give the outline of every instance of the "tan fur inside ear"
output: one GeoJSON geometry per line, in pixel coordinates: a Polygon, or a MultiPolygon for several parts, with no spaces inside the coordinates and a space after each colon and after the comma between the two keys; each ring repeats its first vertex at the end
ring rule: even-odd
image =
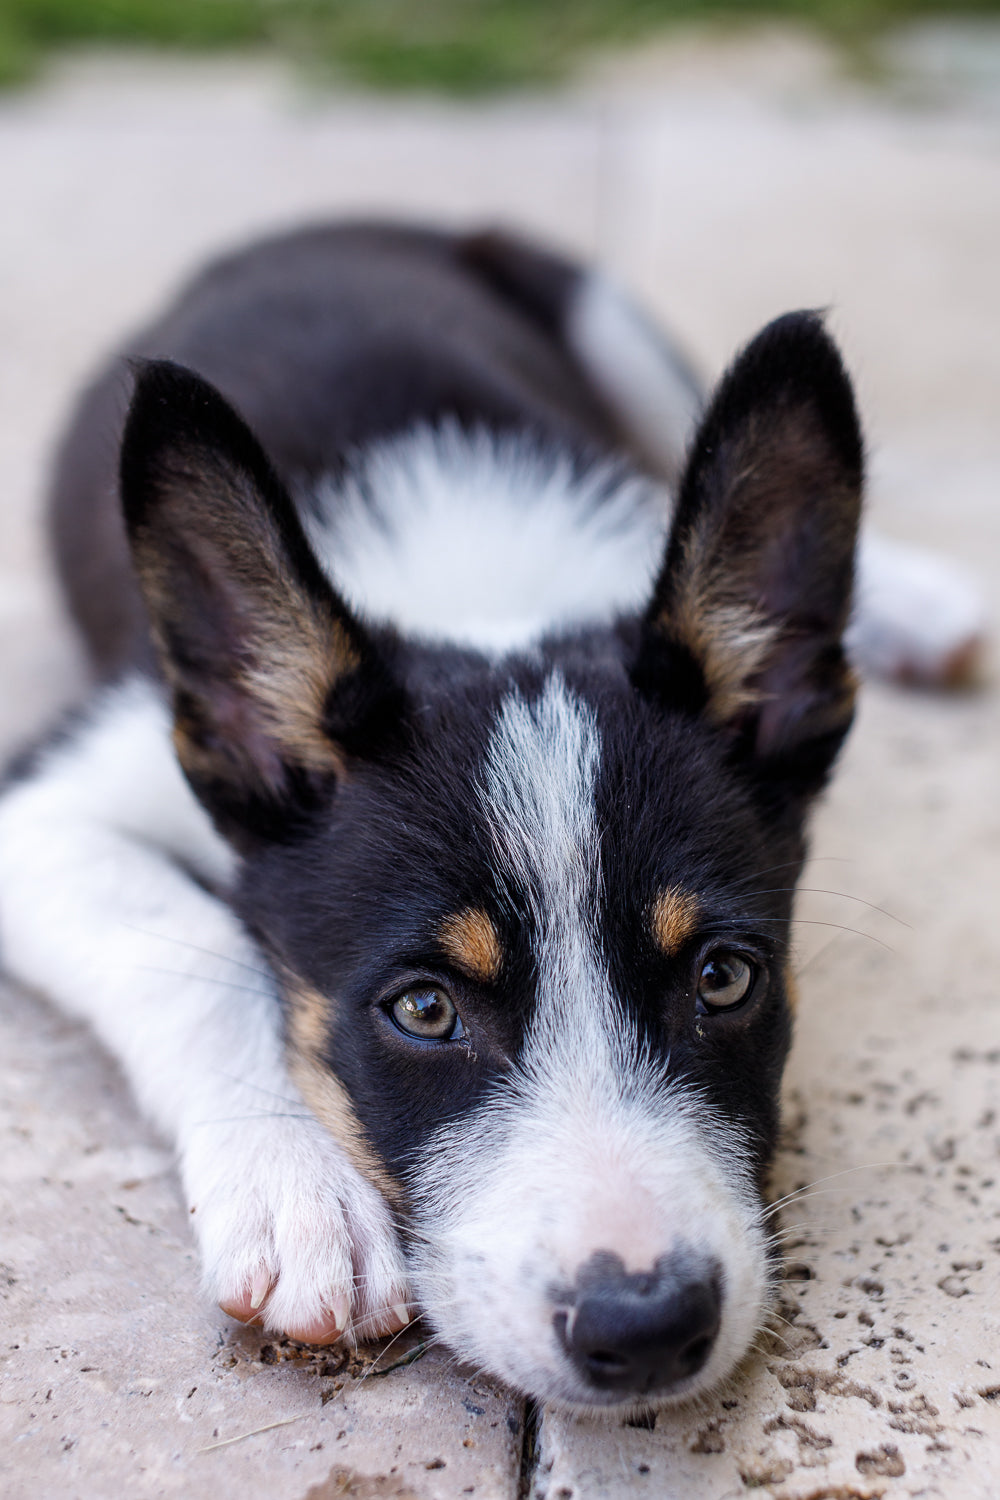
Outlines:
{"type": "Polygon", "coordinates": [[[779,628],[755,608],[729,599],[727,581],[705,565],[698,551],[697,541],[689,539],[687,551],[694,554],[683,585],[676,597],[669,624],[670,633],[684,642],[702,668],[708,695],[708,716],[714,723],[726,723],[743,709],[760,701],[760,692],[753,684],[754,678],[762,669],[779,628]]]}
{"type": "Polygon", "coordinates": [[[218,745],[227,744],[229,757],[243,758],[259,780],[277,788],[283,778],[283,760],[311,773],[344,772],[336,747],[323,731],[324,709],[336,684],[360,665],[359,654],[340,620],[308,591],[285,563],[281,537],[253,493],[249,478],[212,465],[205,473],[168,473],[163,506],[168,515],[173,506],[184,518],[177,528],[179,544],[157,545],[139,537],[136,553],[166,676],[189,710],[179,713],[174,737],[178,754],[187,771],[210,777],[217,768],[218,745]]]}
{"type": "Polygon", "coordinates": [[[353,1165],[391,1204],[398,1206],[402,1200],[402,1189],[371,1145],[358,1119],[347,1091],[322,1060],[322,1052],[328,1041],[332,1002],[318,991],[298,980],[288,980],[282,988],[287,1006],[288,1052],[289,1073],[312,1112],[343,1148],[353,1165]]]}
{"type": "Polygon", "coordinates": [[[322,731],[324,708],[337,681],[358,667],[360,660],[340,622],[320,616],[310,601],[292,596],[285,599],[284,618],[261,622],[257,663],[244,669],[240,677],[248,694],[260,707],[262,718],[284,751],[306,770],[323,772],[337,759],[334,745],[322,731]]]}
{"type": "MultiPolygon", "coordinates": [[[[271,650],[264,644],[260,647],[261,665],[248,666],[233,679],[237,690],[241,689],[256,708],[255,738],[266,739],[280,755],[306,771],[321,774],[334,773],[341,781],[347,773],[342,755],[322,729],[323,709],[338,679],[356,664],[356,657],[337,622],[331,620],[329,632],[318,629],[289,644],[283,636],[271,650]]],[[[172,737],[179,760],[189,774],[210,778],[217,769],[218,757],[213,746],[203,746],[201,724],[190,724],[178,713],[172,737]]],[[[284,775],[265,776],[266,757],[246,755],[256,774],[276,791],[280,791],[284,775]]],[[[177,686],[183,686],[168,666],[167,676],[177,686]]]]}
{"type": "Polygon", "coordinates": [[[445,919],[438,932],[438,941],[445,954],[456,967],[474,979],[484,983],[493,981],[498,977],[502,962],[502,951],[497,933],[487,913],[482,908],[469,908],[445,919]]]}
{"type": "Polygon", "coordinates": [[[697,930],[700,908],[697,896],[679,887],[674,887],[661,892],[654,902],[651,914],[651,929],[658,948],[667,956],[675,956],[690,936],[697,930]]]}
{"type": "MultiPolygon", "coordinates": [[[[845,487],[813,415],[797,408],[770,413],[721,446],[713,461],[719,471],[714,482],[725,487],[726,500],[704,508],[684,538],[672,580],[669,601],[657,621],[664,633],[686,646],[701,667],[708,693],[707,715],[715,723],[726,723],[747,707],[765,702],[770,695],[763,678],[789,639],[790,621],[798,614],[810,615],[814,601],[809,590],[822,587],[823,557],[838,558],[852,550],[858,495],[845,487]],[[807,576],[804,555],[815,577],[807,576]]],[[[849,600],[840,603],[844,628],[849,600]]],[[[830,631],[835,634],[838,622],[830,620],[830,631]]]]}

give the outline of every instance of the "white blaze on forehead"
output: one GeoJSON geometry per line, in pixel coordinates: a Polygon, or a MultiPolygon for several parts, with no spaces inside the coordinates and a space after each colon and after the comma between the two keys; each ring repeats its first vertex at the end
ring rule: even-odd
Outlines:
{"type": "Polygon", "coordinates": [[[579,1047],[566,1047],[569,1038],[585,1039],[599,1050],[605,1063],[616,1010],[596,940],[596,910],[600,884],[600,842],[593,800],[600,746],[594,711],[571,694],[559,672],[551,673],[539,698],[530,703],[516,693],[504,702],[488,751],[483,795],[498,862],[515,887],[526,893],[536,932],[538,984],[535,1015],[525,1061],[530,1073],[579,1071],[579,1047]],[[553,1049],[555,1027],[559,1027],[559,1048],[553,1049]]]}
{"type": "Polygon", "coordinates": [[[559,673],[552,672],[538,701],[529,704],[520,694],[512,694],[503,704],[488,750],[484,798],[498,854],[512,877],[528,890],[535,918],[547,930],[577,916],[585,904],[595,876],[598,842],[594,811],[594,787],[600,743],[593,711],[572,696],[559,673]]]}
{"type": "Polygon", "coordinates": [[[487,1101],[460,1125],[445,1125],[420,1161],[413,1272],[421,1302],[456,1351],[537,1396],[571,1402],[600,1401],[567,1358],[553,1321],[562,1288],[572,1288],[581,1267],[600,1251],[616,1253],[629,1271],[646,1270],[680,1247],[721,1270],[725,1294],[722,1326],[710,1359],[693,1385],[709,1385],[724,1375],[744,1351],[760,1319],[767,1279],[766,1259],[741,1135],[725,1130],[725,1152],[718,1151],[719,1125],[699,1093],[669,1074],[669,1064],[645,1047],[611,986],[598,935],[600,833],[593,801],[601,746],[594,714],[554,672],[534,701],[514,693],[501,705],[479,787],[500,873],[529,906],[537,973],[534,1012],[521,1056],[487,1101]]]}

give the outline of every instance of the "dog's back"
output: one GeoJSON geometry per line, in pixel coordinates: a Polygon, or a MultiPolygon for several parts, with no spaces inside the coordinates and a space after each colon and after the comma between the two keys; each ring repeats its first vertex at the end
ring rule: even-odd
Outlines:
{"type": "MultiPolygon", "coordinates": [[[[647,333],[594,275],[503,233],[459,235],[381,224],[355,223],[311,228],[270,240],[216,262],[188,286],[163,318],[135,337],[86,392],[64,441],[56,467],[52,511],[53,542],[64,588],[100,674],[110,677],[131,664],[150,665],[148,626],[129,555],[118,500],[118,453],[135,359],[166,358],[198,371],[236,407],[260,439],[279,476],[311,511],[317,483],[336,484],[362,453],[401,433],[450,425],[455,439],[398,458],[405,468],[442,466],[442,483],[482,487],[495,467],[482,439],[491,434],[524,442],[536,489],[549,457],[582,473],[604,455],[619,467],[624,453],[673,477],[701,395],[681,358],[664,343],[650,356],[647,333]],[[643,395],[659,405],[659,451],[647,453],[617,389],[645,358],[643,395]],[[602,342],[598,322],[618,322],[602,342]],[[474,440],[463,454],[461,433],[474,440]]],[[[581,509],[596,501],[591,485],[581,497],[581,509]]]]}

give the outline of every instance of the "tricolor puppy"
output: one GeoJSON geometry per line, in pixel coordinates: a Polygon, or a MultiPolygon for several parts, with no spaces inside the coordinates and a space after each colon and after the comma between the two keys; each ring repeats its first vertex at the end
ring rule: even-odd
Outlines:
{"type": "Polygon", "coordinates": [[[791,1031],[787,935],[807,816],[851,724],[856,682],[845,653],[862,479],[862,445],[849,381],[818,316],[795,312],[769,325],[734,362],[687,443],[701,399],[681,360],[606,284],[513,239],[350,224],[280,237],[215,264],[129,349],[134,392],[121,433],[131,368],[117,360],[85,396],[58,463],[53,528],[65,586],[102,681],[87,710],[22,768],[0,804],[0,918],[5,966],[95,1025],[157,1126],[175,1143],[210,1291],[232,1315],[317,1343],[397,1329],[419,1310],[455,1353],[532,1395],[583,1408],[658,1403],[706,1389],[730,1372],[766,1318],[777,1264],[760,1193],[778,1130],[778,1089],[791,1031]]]}

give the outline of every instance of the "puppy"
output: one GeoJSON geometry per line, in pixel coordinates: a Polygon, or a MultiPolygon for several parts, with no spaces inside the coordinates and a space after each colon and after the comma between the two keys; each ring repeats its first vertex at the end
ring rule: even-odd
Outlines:
{"type": "Polygon", "coordinates": [[[456,1353],[532,1396],[581,1408],[658,1405],[712,1387],[741,1359],[767,1315],[777,1260],[760,1194],[778,1131],[778,1091],[791,1029],[788,930],[809,809],[827,779],[854,713],[855,676],[845,651],[862,483],[862,442],[848,377],[816,314],[779,317],[740,354],[694,429],[702,398],[681,357],[600,279],[512,238],[356,224],[314,228],[263,243],[211,266],[129,350],[135,380],[119,358],[85,395],[57,464],[52,529],[63,582],[101,683],[86,708],[14,775],[0,804],[0,937],[6,969],[89,1021],[123,1066],[141,1105],[176,1148],[209,1291],[232,1316],[317,1343],[397,1331],[418,1311],[456,1353]]]}

